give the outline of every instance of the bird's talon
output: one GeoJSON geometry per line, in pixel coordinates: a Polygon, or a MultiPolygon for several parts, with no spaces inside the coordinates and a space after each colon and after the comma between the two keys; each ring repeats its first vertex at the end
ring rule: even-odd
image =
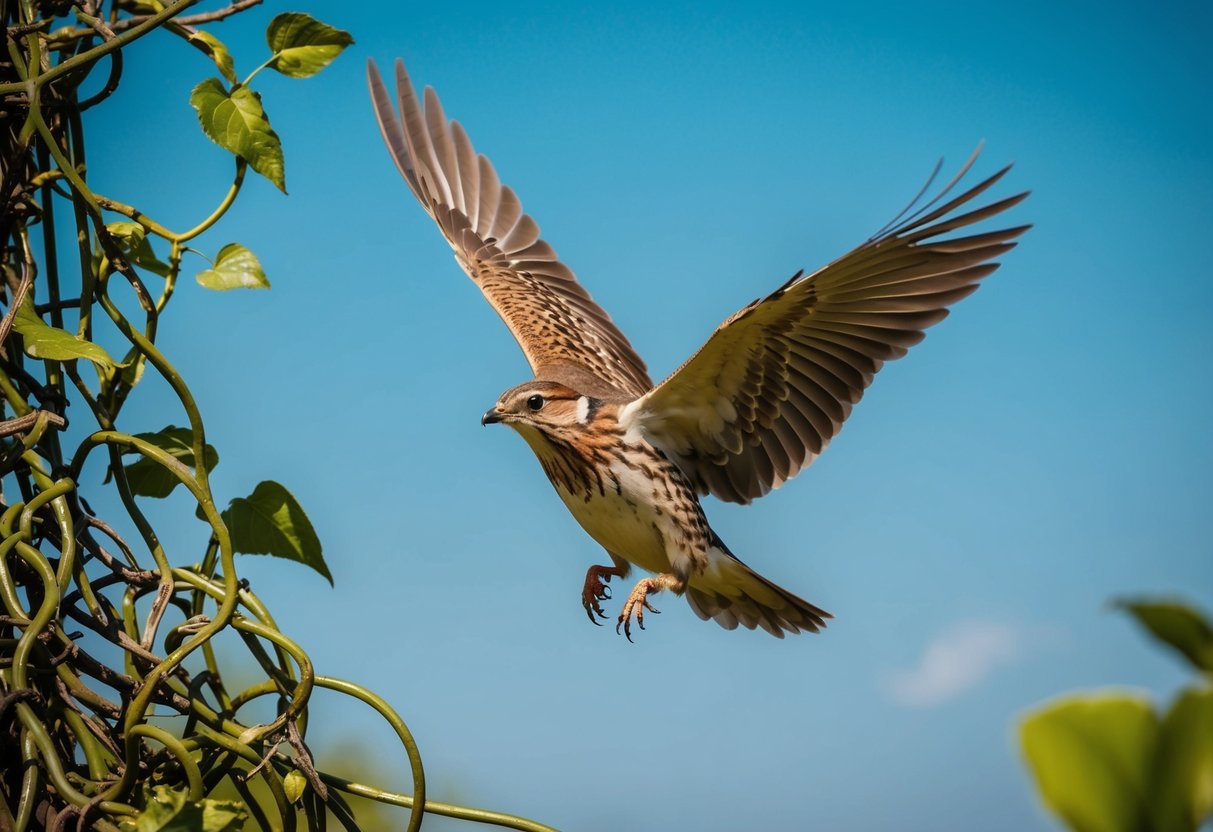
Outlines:
{"type": "MultiPolygon", "coordinates": [[[[618,635],[622,627],[622,633],[630,643],[634,643],[631,633],[631,606],[626,606],[624,612],[618,616],[616,630],[618,635]]],[[[642,623],[640,628],[643,629],[642,623]]]]}
{"type": "Polygon", "coordinates": [[[595,616],[605,619],[609,617],[603,610],[599,602],[603,600],[608,600],[612,599],[612,593],[606,584],[612,576],[621,573],[611,567],[597,566],[591,566],[587,572],[582,592],[582,604],[587,614],[594,623],[598,623],[595,616]]]}
{"type": "Polygon", "coordinates": [[[655,614],[660,614],[660,610],[656,609],[648,599],[649,594],[659,592],[665,589],[681,590],[685,585],[673,575],[661,575],[655,578],[646,578],[637,583],[623,605],[617,624],[617,633],[622,628],[623,633],[630,638],[630,627],[633,617],[640,630],[645,630],[644,620],[646,611],[655,614]]]}

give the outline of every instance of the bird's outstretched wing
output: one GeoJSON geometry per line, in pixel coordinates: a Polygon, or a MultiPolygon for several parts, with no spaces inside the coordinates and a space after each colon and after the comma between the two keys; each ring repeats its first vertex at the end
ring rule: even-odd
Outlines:
{"type": "Polygon", "coordinates": [[[638,425],[646,437],[678,462],[701,492],[744,504],[769,492],[808,466],[834,437],[884,362],[899,358],[924,337],[923,330],[946,317],[949,306],[970,294],[999,264],[990,261],[1011,249],[1029,225],[941,240],[942,236],[1000,213],[1026,198],[1027,192],[957,214],[1002,177],[1010,166],[940,205],[976,160],[976,153],[939,195],[914,212],[918,198],[888,226],[855,250],[811,275],[798,275],[765,299],[757,300],[725,321],[691,359],[653,390],[625,407],[619,416],[624,425],[638,425]]]}
{"type": "Polygon", "coordinates": [[[537,378],[556,381],[595,397],[633,399],[653,387],[644,363],[601,306],[597,305],[546,241],[540,240],[538,225],[522,210],[519,199],[508,186],[502,186],[488,158],[476,153],[459,122],[447,119],[432,88],[424,89],[424,106],[419,102],[402,61],[396,61],[398,113],[374,62],[368,62],[368,79],[376,116],[389,151],[410,189],[437,224],[455,252],[456,259],[481,290],[517,339],[537,378]]]}

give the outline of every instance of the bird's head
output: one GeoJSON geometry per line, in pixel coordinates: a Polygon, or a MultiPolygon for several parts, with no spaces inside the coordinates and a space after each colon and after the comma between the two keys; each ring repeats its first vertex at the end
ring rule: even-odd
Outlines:
{"type": "Polygon", "coordinates": [[[593,419],[603,402],[558,383],[538,380],[525,383],[505,391],[494,406],[483,415],[481,424],[505,423],[526,436],[533,430],[548,436],[560,436],[581,431],[593,419]]]}

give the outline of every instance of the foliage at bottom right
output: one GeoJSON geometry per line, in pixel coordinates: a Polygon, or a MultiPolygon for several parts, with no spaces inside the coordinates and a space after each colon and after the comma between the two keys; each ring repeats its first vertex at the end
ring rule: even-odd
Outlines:
{"type": "Polygon", "coordinates": [[[1043,803],[1070,829],[1080,832],[1193,832],[1213,816],[1213,627],[1202,613],[1176,600],[1116,600],[1115,606],[1131,615],[1155,640],[1182,655],[1196,676],[1165,709],[1142,693],[1115,689],[1067,695],[1040,706],[1022,719],[1018,727],[1022,750],[1043,803]]]}

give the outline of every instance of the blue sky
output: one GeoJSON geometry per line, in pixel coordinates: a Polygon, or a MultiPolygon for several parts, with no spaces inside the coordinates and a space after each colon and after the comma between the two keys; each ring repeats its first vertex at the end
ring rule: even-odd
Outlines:
{"type": "MultiPolygon", "coordinates": [[[[357,42],[326,73],[305,82],[262,73],[255,84],[285,145],[288,199],[255,178],[230,216],[199,242],[209,252],[234,239],[257,251],[274,286],[272,292],[215,294],[185,282],[164,321],[161,345],[193,385],[222,458],[213,481],[225,500],[278,478],[308,507],[337,583],[267,558],[245,558],[243,573],[324,673],[359,680],[389,697],[417,733],[435,797],[518,812],[569,830],[653,829],[1044,830],[1054,826],[1035,802],[1011,736],[1018,713],[1070,689],[1129,684],[1169,698],[1185,674],[1104,605],[1122,593],[1179,593],[1213,610],[1210,406],[1213,184],[1210,38],[1213,16],[1207,4],[1030,3],[984,11],[961,3],[749,4],[309,4],[264,6],[217,28],[245,73],[264,58],[263,26],[277,10],[301,9],[352,32],[357,42]],[[941,154],[954,167],[984,138],[979,174],[1016,161],[1002,193],[1034,191],[1008,220],[1036,224],[999,272],[904,360],[886,367],[829,451],[799,478],[749,508],[705,502],[715,528],[744,561],[837,615],[825,634],[777,641],[761,633],[721,631],[670,597],[635,645],[587,623],[578,601],[585,568],[602,554],[561,506],[522,440],[478,421],[500,391],[529,377],[523,358],[395,172],[380,141],[365,90],[365,59],[387,64],[399,54],[419,84],[432,84],[567,262],[662,378],[742,304],[856,246],[905,204],[941,154]]],[[[198,132],[188,90],[214,70],[174,41],[150,38],[129,50],[124,88],[89,120],[93,185],[177,229],[194,224],[222,194],[231,161],[198,132]]],[[[319,700],[311,734],[321,743],[355,739],[394,755],[380,724],[348,702],[319,700]]],[[[197,560],[202,535],[187,503],[172,499],[151,509],[182,563],[197,560]]],[[[136,432],[182,421],[164,387],[151,379],[136,393],[122,426],[136,432]]]]}

